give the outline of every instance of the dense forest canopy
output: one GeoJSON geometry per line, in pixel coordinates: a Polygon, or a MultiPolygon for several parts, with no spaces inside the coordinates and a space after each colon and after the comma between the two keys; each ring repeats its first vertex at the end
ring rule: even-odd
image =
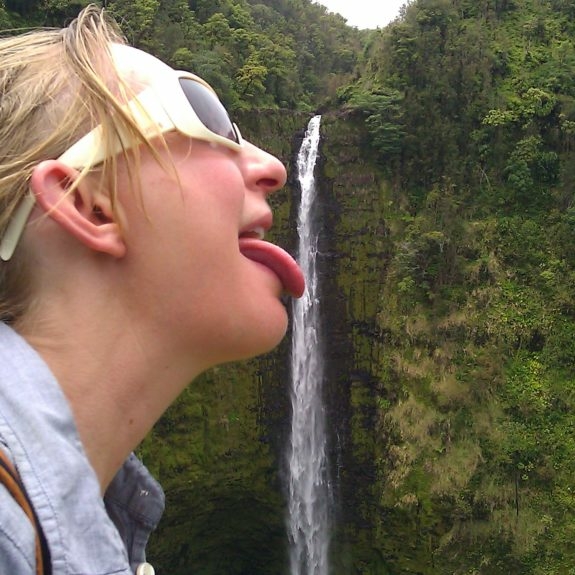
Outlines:
{"type": "MultiPolygon", "coordinates": [[[[354,219],[358,234],[376,220],[369,240],[386,254],[377,275],[378,301],[361,303],[373,316],[355,325],[364,343],[369,385],[350,385],[351,464],[342,471],[342,484],[348,482],[349,508],[342,510],[335,555],[345,548],[352,559],[336,561],[340,573],[497,574],[563,575],[575,572],[575,494],[573,484],[575,472],[575,213],[575,3],[571,0],[411,0],[396,21],[381,30],[363,31],[348,27],[344,19],[309,0],[108,0],[104,2],[132,43],[157,55],[173,66],[193,70],[213,84],[230,110],[253,120],[261,112],[298,114],[321,110],[334,131],[324,145],[323,175],[334,189],[359,165],[363,171],[345,193],[351,209],[337,217],[354,219]],[[353,142],[353,151],[342,144],[333,152],[337,134],[353,142]],[[379,212],[367,212],[359,201],[377,204],[379,212]]],[[[255,434],[246,423],[253,396],[246,392],[244,418],[219,415],[224,425],[209,427],[211,380],[193,389],[159,425],[156,437],[143,451],[157,454],[169,484],[205,522],[216,522],[219,507],[209,500],[201,516],[205,488],[219,490],[235,513],[237,500],[219,479],[232,466],[241,477],[251,465],[258,471],[257,489],[267,489],[255,434]],[[169,451],[170,437],[192,445],[192,460],[169,451]],[[204,433],[189,431],[195,420],[204,426],[204,433]]],[[[174,575],[195,564],[197,573],[271,573],[282,553],[265,555],[251,541],[266,531],[281,542],[281,517],[265,522],[282,504],[268,498],[253,523],[230,522],[236,536],[241,531],[246,559],[210,570],[208,560],[233,539],[222,520],[214,528],[230,538],[210,539],[215,552],[199,555],[188,545],[181,508],[170,515],[160,552],[182,540],[179,558],[165,559],[174,575]]],[[[7,30],[65,23],[87,2],[83,0],[0,0],[0,28],[7,30]]],[[[351,284],[369,271],[358,264],[358,274],[340,279],[351,284]]],[[[203,526],[194,525],[193,536],[203,541],[203,526]]],[[[281,129],[266,125],[259,133],[281,129]]]]}
{"type": "MultiPolygon", "coordinates": [[[[212,84],[230,109],[285,108],[313,109],[324,99],[333,94],[336,88],[353,77],[361,49],[361,32],[347,26],[341,16],[327,13],[324,7],[306,0],[290,0],[274,2],[259,2],[243,0],[107,0],[104,4],[121,25],[124,32],[132,44],[156,55],[174,67],[192,70],[212,84]]],[[[0,28],[40,25],[60,25],[78,12],[87,0],[4,0],[0,5],[0,28]]]]}

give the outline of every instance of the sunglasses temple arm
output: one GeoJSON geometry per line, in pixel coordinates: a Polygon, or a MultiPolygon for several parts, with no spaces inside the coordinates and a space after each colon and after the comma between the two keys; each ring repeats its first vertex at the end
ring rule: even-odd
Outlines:
{"type": "MultiPolygon", "coordinates": [[[[58,159],[68,166],[76,169],[80,169],[89,166],[96,166],[112,155],[116,155],[122,151],[129,149],[138,143],[134,136],[119,128],[115,138],[111,142],[112,149],[106,149],[103,140],[103,132],[102,127],[98,126],[75,143],[58,159]]],[[[136,125],[140,127],[144,137],[151,138],[174,128],[174,124],[150,91],[146,90],[125,106],[126,112],[131,115],[136,125]]]]}
{"type": "MultiPolygon", "coordinates": [[[[23,233],[35,203],[33,192],[29,191],[16,208],[12,217],[0,241],[0,260],[6,262],[11,259],[23,233]]],[[[99,129],[95,129],[82,138],[62,155],[59,160],[70,167],[80,168],[87,159],[94,164],[101,162],[103,159],[103,148],[101,144],[101,137],[99,129]]]]}
{"type": "MultiPolygon", "coordinates": [[[[0,260],[6,262],[10,260],[19,242],[35,204],[35,199],[32,192],[28,191],[16,208],[12,217],[0,241],[0,260]]],[[[102,154],[100,130],[97,129],[92,131],[78,141],[58,159],[70,167],[81,167],[84,161],[89,157],[91,161],[96,163],[103,160],[99,158],[102,154]]]]}
{"type": "Polygon", "coordinates": [[[102,140],[102,131],[100,125],[81,138],[57,159],[69,167],[76,169],[80,169],[86,166],[93,166],[102,162],[105,158],[105,152],[102,140]]]}
{"type": "MultiPolygon", "coordinates": [[[[126,105],[126,110],[130,113],[146,137],[152,137],[170,130],[175,127],[171,119],[151,91],[146,90],[131,102],[126,105]]],[[[88,166],[95,166],[102,162],[110,153],[103,144],[102,129],[99,125],[79,140],[58,158],[63,163],[72,168],[78,169],[88,166]]],[[[22,235],[35,204],[34,194],[29,190],[17,207],[0,241],[0,260],[5,262],[10,260],[22,235]]],[[[120,133],[113,143],[114,149],[110,151],[114,154],[118,153],[123,149],[129,149],[133,143],[133,138],[120,133]]]]}
{"type": "Polygon", "coordinates": [[[30,190],[24,197],[18,206],[17,206],[13,215],[0,242],[0,259],[5,262],[10,260],[24,231],[28,220],[35,204],[35,199],[33,194],[30,190]]]}

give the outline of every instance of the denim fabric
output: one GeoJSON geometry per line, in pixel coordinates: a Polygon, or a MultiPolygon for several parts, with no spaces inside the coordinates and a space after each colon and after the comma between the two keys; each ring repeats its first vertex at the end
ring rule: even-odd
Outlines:
{"type": "MultiPolygon", "coordinates": [[[[41,523],[50,549],[53,575],[133,575],[139,563],[145,561],[145,546],[164,510],[164,495],[161,488],[135,456],[130,456],[112,482],[103,500],[97,478],[84,452],[68,402],[54,377],[39,355],[12,329],[0,322],[0,446],[16,466],[41,523]]],[[[31,575],[35,574],[34,551],[34,532],[29,520],[4,487],[0,485],[0,575],[31,575]]]]}

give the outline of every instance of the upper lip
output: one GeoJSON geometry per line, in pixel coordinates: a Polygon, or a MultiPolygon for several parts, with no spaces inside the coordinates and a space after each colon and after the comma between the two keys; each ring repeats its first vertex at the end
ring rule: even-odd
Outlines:
{"type": "Polygon", "coordinates": [[[272,227],[273,221],[273,216],[271,211],[267,211],[266,213],[253,220],[248,224],[241,228],[239,235],[240,238],[255,238],[263,240],[266,232],[272,227]]]}

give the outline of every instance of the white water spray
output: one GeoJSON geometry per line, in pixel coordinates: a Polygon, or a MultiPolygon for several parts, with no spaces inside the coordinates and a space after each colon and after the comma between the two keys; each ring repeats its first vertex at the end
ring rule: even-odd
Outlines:
{"type": "Polygon", "coordinates": [[[306,278],[306,290],[302,298],[293,301],[292,356],[292,415],[291,442],[289,456],[289,507],[290,575],[328,575],[329,521],[328,507],[330,496],[327,475],[325,421],[322,394],[323,366],[321,352],[318,282],[316,263],[318,236],[312,216],[316,191],[314,173],[320,137],[320,116],[315,116],[310,122],[297,159],[298,177],[301,188],[301,202],[298,220],[299,245],[298,260],[306,278]]]}

